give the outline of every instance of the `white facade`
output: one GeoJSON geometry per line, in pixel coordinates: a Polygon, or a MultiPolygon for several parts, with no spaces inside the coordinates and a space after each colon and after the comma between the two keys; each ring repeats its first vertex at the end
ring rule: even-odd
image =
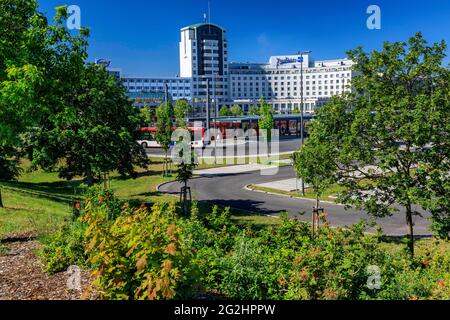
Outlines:
{"type": "Polygon", "coordinates": [[[228,45],[226,31],[218,25],[202,23],[186,27],[181,29],[180,50],[180,77],[188,77],[192,79],[192,102],[203,111],[206,104],[207,92],[207,82],[209,79],[209,96],[212,109],[217,109],[222,105],[229,101],[228,55],[228,45]]]}
{"type": "MultiPolygon", "coordinates": [[[[265,64],[234,63],[230,64],[230,103],[242,105],[245,112],[262,97],[273,106],[274,111],[282,113],[291,112],[301,106],[301,85],[302,65],[299,61],[300,55],[288,55],[270,57],[269,63],[265,64]]],[[[305,112],[314,113],[315,109],[326,103],[330,97],[341,94],[348,90],[353,74],[352,68],[353,62],[347,59],[323,61],[313,61],[310,55],[304,55],[303,70],[303,97],[305,112]]]]}
{"type": "Polygon", "coordinates": [[[347,59],[316,61],[308,54],[302,55],[303,63],[299,62],[300,55],[291,55],[271,56],[268,63],[228,63],[229,49],[226,32],[222,27],[212,24],[203,23],[181,28],[181,37],[179,46],[180,54],[180,77],[166,78],[122,77],[122,81],[128,92],[164,91],[164,83],[168,84],[168,91],[173,100],[185,99],[190,101],[196,108],[204,111],[206,103],[206,84],[208,78],[210,102],[217,109],[224,105],[229,106],[240,105],[245,111],[249,111],[252,105],[257,105],[262,96],[270,104],[276,113],[288,113],[301,108],[302,69],[303,71],[303,99],[305,112],[314,113],[317,108],[327,103],[330,97],[341,94],[350,89],[351,80],[354,75],[353,68],[354,63],[347,59]]]}
{"type": "Polygon", "coordinates": [[[194,70],[194,66],[197,62],[196,51],[194,45],[196,48],[196,43],[194,39],[194,34],[193,30],[188,29],[184,29],[181,31],[180,54],[180,76],[190,78],[193,76],[194,70]]]}

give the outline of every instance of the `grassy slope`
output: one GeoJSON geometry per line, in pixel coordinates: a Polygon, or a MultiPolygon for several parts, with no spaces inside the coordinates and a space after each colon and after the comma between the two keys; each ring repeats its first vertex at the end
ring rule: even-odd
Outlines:
{"type": "MultiPolygon", "coordinates": [[[[42,234],[54,230],[70,216],[71,206],[79,191],[81,180],[67,181],[59,179],[58,174],[38,171],[24,173],[17,182],[2,182],[2,192],[5,208],[0,209],[0,239],[13,235],[30,234],[42,234]]],[[[172,177],[162,177],[162,159],[153,159],[148,171],[140,170],[138,179],[124,179],[116,174],[112,174],[110,185],[119,198],[130,200],[136,200],[144,202],[177,201],[176,197],[158,193],[155,188],[160,184],[175,179],[174,171],[172,177]]],[[[263,226],[278,224],[278,219],[262,216],[256,214],[240,212],[233,212],[236,223],[251,223],[263,226]]],[[[24,170],[29,166],[28,162],[23,162],[24,170]]],[[[201,205],[202,211],[210,209],[201,205]]],[[[200,168],[212,167],[204,165],[200,168]]]]}
{"type": "MultiPolygon", "coordinates": [[[[60,180],[57,173],[47,173],[40,170],[23,174],[17,182],[2,182],[3,187],[2,192],[5,208],[0,210],[0,239],[12,234],[33,233],[44,233],[55,228],[69,216],[71,211],[71,204],[79,192],[80,180],[68,181],[60,180]]],[[[141,171],[138,179],[122,179],[115,173],[111,178],[111,188],[115,190],[118,196],[125,199],[135,199],[148,202],[161,200],[174,201],[170,197],[158,194],[155,187],[160,183],[174,179],[172,178],[163,178],[161,175],[162,163],[152,163],[148,171],[141,171]]],[[[27,169],[28,163],[24,161],[23,167],[27,169]]]]}

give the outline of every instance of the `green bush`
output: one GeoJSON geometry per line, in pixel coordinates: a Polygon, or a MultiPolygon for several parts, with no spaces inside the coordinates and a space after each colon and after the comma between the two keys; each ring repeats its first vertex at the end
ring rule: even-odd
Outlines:
{"type": "Polygon", "coordinates": [[[3,256],[7,254],[8,252],[8,250],[6,246],[4,246],[0,241],[0,256],[3,256]]]}
{"type": "Polygon", "coordinates": [[[42,248],[38,252],[44,271],[53,274],[59,272],[66,271],[69,266],[76,265],[81,267],[86,265],[86,256],[84,248],[84,235],[86,228],[85,224],[77,220],[64,226],[58,231],[48,236],[42,237],[42,248]]]}
{"type": "Polygon", "coordinates": [[[175,207],[167,205],[155,205],[150,212],[144,207],[133,209],[125,206],[122,212],[115,221],[108,220],[107,207],[92,208],[88,202],[86,207],[88,208],[83,218],[89,226],[86,233],[86,249],[89,255],[88,261],[94,266],[96,279],[95,284],[99,292],[99,296],[104,299],[122,300],[145,299],[153,300],[187,298],[191,297],[197,290],[198,281],[195,267],[192,263],[192,252],[186,245],[180,227],[180,221],[175,214],[175,207]]]}
{"type": "Polygon", "coordinates": [[[98,187],[89,189],[86,193],[86,201],[81,209],[81,218],[69,224],[58,232],[44,239],[45,247],[40,251],[45,270],[52,273],[66,270],[69,265],[89,266],[96,278],[95,285],[100,298],[129,300],[134,299],[175,299],[192,298],[204,293],[218,294],[224,297],[236,299],[319,300],[356,300],[379,299],[397,300],[418,299],[450,299],[450,254],[446,241],[428,243],[423,248],[419,246],[416,259],[412,261],[407,251],[387,249],[380,236],[366,234],[364,223],[358,224],[348,229],[330,228],[326,223],[312,237],[310,225],[283,216],[281,224],[264,229],[238,227],[232,222],[229,209],[213,208],[209,214],[200,214],[196,202],[192,206],[192,215],[188,218],[178,217],[176,205],[156,204],[150,211],[144,206],[135,208],[123,203],[110,191],[98,187]],[[370,270],[374,265],[380,270],[379,288],[371,289],[368,285],[370,270]]]}
{"type": "Polygon", "coordinates": [[[445,241],[433,241],[432,245],[425,247],[417,258],[415,262],[411,264],[407,255],[402,253],[397,255],[397,263],[402,263],[402,267],[397,269],[390,282],[383,287],[378,297],[381,299],[392,300],[405,300],[428,299],[450,300],[450,252],[445,250],[446,246],[443,245],[445,241]]]}
{"type": "Polygon", "coordinates": [[[392,252],[381,246],[380,234],[371,235],[365,234],[365,224],[361,223],[349,229],[330,228],[325,223],[313,239],[309,224],[299,222],[284,216],[280,225],[260,230],[243,230],[233,226],[227,218],[228,211],[221,212],[217,207],[212,213],[200,220],[196,215],[183,224],[183,231],[187,236],[189,247],[194,250],[194,262],[200,270],[200,281],[207,290],[235,299],[262,299],[315,300],[326,299],[331,300],[342,299],[347,300],[388,299],[449,299],[449,270],[446,266],[450,266],[449,253],[438,249],[446,246],[429,246],[414,265],[406,251],[392,252]],[[370,269],[376,266],[380,272],[380,288],[368,288],[370,269]]]}
{"type": "Polygon", "coordinates": [[[384,251],[379,248],[377,236],[364,235],[364,226],[360,223],[348,230],[340,229],[332,229],[328,227],[322,227],[314,239],[304,243],[295,250],[296,256],[290,273],[289,288],[285,298],[292,299],[323,299],[327,300],[346,299],[351,300],[369,298],[376,295],[376,291],[369,289],[367,285],[368,277],[368,267],[377,266],[383,275],[388,276],[384,268],[389,258],[384,251]]]}
{"type": "Polygon", "coordinates": [[[81,213],[86,210],[91,210],[97,208],[105,208],[105,212],[107,215],[108,220],[115,220],[121,213],[124,202],[117,198],[112,190],[106,189],[99,185],[94,185],[93,187],[87,188],[84,194],[85,202],[87,204],[89,204],[89,208],[81,208],[81,213]]]}
{"type": "Polygon", "coordinates": [[[270,264],[259,240],[246,237],[245,235],[236,238],[236,243],[231,255],[224,257],[222,265],[222,282],[220,286],[223,293],[227,296],[235,299],[258,300],[271,298],[273,294],[279,290],[279,285],[275,274],[270,272],[270,264]]]}
{"type": "Polygon", "coordinates": [[[72,221],[68,222],[56,232],[50,235],[45,236],[41,239],[42,247],[38,252],[44,271],[52,274],[64,271],[71,265],[86,266],[87,256],[85,252],[85,233],[87,226],[80,220],[86,209],[92,210],[94,208],[105,208],[106,218],[113,221],[120,213],[120,209],[122,202],[116,198],[111,190],[105,190],[100,185],[85,189],[84,195],[85,199],[85,203],[80,205],[76,212],[72,217],[72,221]]]}

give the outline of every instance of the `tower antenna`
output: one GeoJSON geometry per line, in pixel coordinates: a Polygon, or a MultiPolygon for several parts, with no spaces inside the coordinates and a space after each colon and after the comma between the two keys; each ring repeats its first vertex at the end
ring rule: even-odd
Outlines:
{"type": "Polygon", "coordinates": [[[211,21],[211,2],[212,1],[208,0],[208,22],[210,25],[211,21]]]}
{"type": "Polygon", "coordinates": [[[211,35],[211,4],[210,0],[208,0],[208,20],[209,32],[211,35]]]}

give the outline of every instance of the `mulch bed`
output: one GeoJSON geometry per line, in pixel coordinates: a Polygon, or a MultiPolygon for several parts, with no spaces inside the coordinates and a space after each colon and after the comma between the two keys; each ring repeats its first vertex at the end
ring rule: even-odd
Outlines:
{"type": "MultiPolygon", "coordinates": [[[[3,242],[3,247],[6,247],[6,253],[0,254],[0,300],[78,300],[82,299],[83,293],[77,290],[70,290],[68,286],[69,273],[62,273],[50,275],[42,271],[36,252],[39,248],[40,244],[35,240],[24,237],[15,237],[3,242]]],[[[90,284],[89,272],[81,271],[81,282],[82,290],[86,291],[90,284]]]]}

